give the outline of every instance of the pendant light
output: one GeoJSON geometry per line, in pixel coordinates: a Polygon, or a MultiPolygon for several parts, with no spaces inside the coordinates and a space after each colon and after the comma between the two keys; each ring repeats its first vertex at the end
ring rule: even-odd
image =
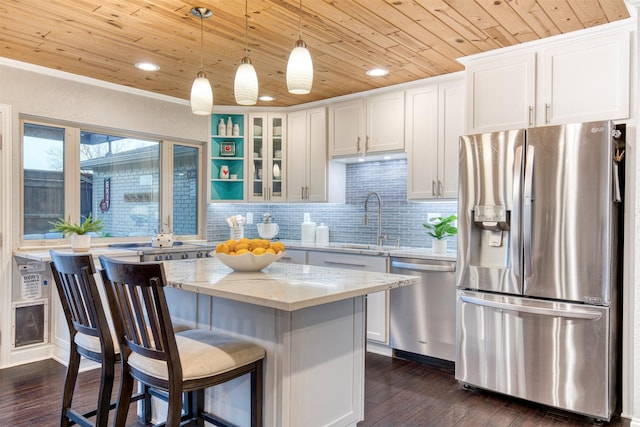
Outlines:
{"type": "Polygon", "coordinates": [[[190,10],[192,14],[200,18],[201,36],[200,56],[201,56],[200,70],[197,74],[192,86],[191,93],[190,102],[193,113],[199,115],[211,115],[213,108],[213,93],[210,83],[203,70],[203,19],[210,17],[213,14],[211,10],[203,7],[195,7],[190,10]]]}
{"type": "Polygon", "coordinates": [[[299,34],[299,38],[295,43],[287,64],[286,76],[288,91],[294,94],[306,94],[310,93],[313,81],[313,66],[311,56],[306,46],[306,44],[302,39],[302,0],[300,0],[300,11],[299,34]]]}
{"type": "Polygon", "coordinates": [[[244,105],[255,105],[258,97],[258,81],[256,72],[248,55],[248,10],[247,6],[248,0],[245,0],[245,53],[236,72],[234,83],[234,93],[237,104],[244,105]]]}

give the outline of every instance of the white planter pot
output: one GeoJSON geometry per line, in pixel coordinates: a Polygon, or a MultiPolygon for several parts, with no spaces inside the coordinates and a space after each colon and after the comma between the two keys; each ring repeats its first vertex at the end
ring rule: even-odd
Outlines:
{"type": "Polygon", "coordinates": [[[442,239],[440,240],[434,239],[432,242],[432,248],[433,252],[438,253],[446,253],[447,248],[447,244],[446,240],[442,239]]]}
{"type": "Polygon", "coordinates": [[[89,251],[90,247],[91,239],[91,235],[87,234],[82,235],[72,234],[71,237],[71,247],[73,252],[85,252],[89,251]]]}

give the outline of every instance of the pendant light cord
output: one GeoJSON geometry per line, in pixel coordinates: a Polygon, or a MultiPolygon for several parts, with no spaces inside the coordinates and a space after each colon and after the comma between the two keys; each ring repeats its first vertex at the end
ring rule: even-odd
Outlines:
{"type": "Polygon", "coordinates": [[[245,57],[248,56],[248,0],[245,0],[245,57]]]}
{"type": "Polygon", "coordinates": [[[203,69],[203,18],[203,12],[200,8],[199,11],[199,12],[201,24],[201,56],[201,62],[200,66],[201,72],[203,69]]]}
{"type": "Polygon", "coordinates": [[[299,10],[299,39],[302,39],[302,0],[300,0],[299,5],[300,3],[299,10]]]}

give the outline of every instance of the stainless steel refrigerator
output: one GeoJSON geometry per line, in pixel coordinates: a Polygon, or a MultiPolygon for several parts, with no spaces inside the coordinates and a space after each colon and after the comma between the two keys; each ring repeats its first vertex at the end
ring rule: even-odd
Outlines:
{"type": "Polygon", "coordinates": [[[548,405],[602,420],[609,420],[616,406],[618,326],[617,231],[619,190],[615,155],[618,133],[612,121],[597,122],[543,127],[466,136],[460,138],[458,263],[456,317],[456,378],[463,383],[548,405]]]}

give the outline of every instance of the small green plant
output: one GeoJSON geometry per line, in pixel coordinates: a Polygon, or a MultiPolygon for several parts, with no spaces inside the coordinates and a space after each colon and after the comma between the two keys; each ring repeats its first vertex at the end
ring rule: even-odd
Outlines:
{"type": "Polygon", "coordinates": [[[449,236],[453,236],[457,234],[457,228],[451,224],[457,219],[457,215],[451,215],[445,218],[441,217],[435,217],[433,218],[423,225],[428,230],[428,234],[435,239],[440,240],[444,238],[449,236]]]}
{"type": "Polygon", "coordinates": [[[100,233],[104,228],[103,220],[93,218],[90,212],[88,216],[84,217],[84,221],[80,224],[76,223],[72,223],[61,218],[54,222],[49,223],[55,227],[50,231],[55,232],[62,232],[64,236],[72,234],[84,235],[90,232],[100,233]]]}

